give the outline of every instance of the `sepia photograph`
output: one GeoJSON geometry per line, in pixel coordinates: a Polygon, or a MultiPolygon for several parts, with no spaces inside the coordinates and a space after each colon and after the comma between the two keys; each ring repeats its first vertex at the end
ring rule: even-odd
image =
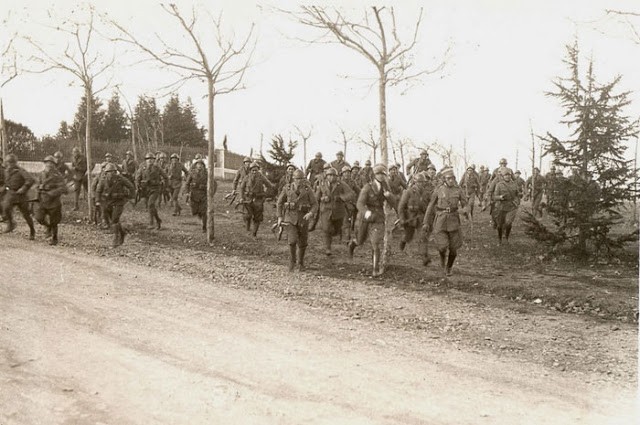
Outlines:
{"type": "Polygon", "coordinates": [[[327,1],[311,4],[295,0],[136,0],[3,0],[0,17],[0,425],[248,424],[265,425],[490,424],[627,425],[640,423],[638,372],[639,270],[640,4],[635,0],[469,0],[327,1]]]}

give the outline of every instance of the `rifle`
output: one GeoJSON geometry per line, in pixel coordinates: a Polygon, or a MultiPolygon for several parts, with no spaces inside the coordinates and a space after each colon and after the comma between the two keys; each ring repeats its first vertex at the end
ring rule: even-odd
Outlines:
{"type": "Polygon", "coordinates": [[[237,191],[233,190],[235,191],[230,192],[223,197],[224,200],[230,200],[228,203],[228,205],[232,205],[234,202],[238,194],[237,191]]]}

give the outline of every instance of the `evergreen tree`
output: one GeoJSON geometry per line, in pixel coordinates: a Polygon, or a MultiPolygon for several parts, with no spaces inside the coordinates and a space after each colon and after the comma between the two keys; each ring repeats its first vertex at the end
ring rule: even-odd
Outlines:
{"type": "Polygon", "coordinates": [[[184,127],[182,116],[182,110],[178,94],[173,94],[164,107],[162,114],[162,125],[164,137],[164,143],[175,146],[180,146],[184,127]]]}
{"type": "Polygon", "coordinates": [[[567,56],[565,60],[570,72],[570,77],[557,79],[554,83],[557,90],[546,94],[559,100],[565,111],[561,124],[566,124],[570,132],[568,138],[562,139],[548,132],[542,139],[545,144],[545,155],[552,155],[555,166],[571,168],[572,175],[568,178],[561,177],[557,179],[553,193],[549,194],[548,212],[552,217],[553,227],[546,227],[530,214],[525,215],[526,232],[536,239],[545,241],[554,246],[568,242],[580,255],[587,255],[592,249],[595,254],[621,247],[623,243],[637,237],[637,233],[613,237],[610,232],[611,228],[622,221],[620,210],[625,202],[633,198],[636,193],[632,186],[635,173],[631,161],[624,158],[626,147],[624,143],[638,134],[638,120],[631,120],[622,110],[629,105],[628,92],[619,92],[620,75],[607,84],[599,84],[595,78],[593,60],[589,61],[585,77],[581,76],[578,44],[567,46],[567,56]]]}
{"type": "Polygon", "coordinates": [[[153,151],[157,150],[159,145],[162,141],[161,115],[156,103],[155,98],[147,96],[139,96],[137,105],[134,110],[134,119],[135,129],[137,133],[136,138],[142,146],[143,146],[149,151],[153,151]]]}
{"type": "Polygon", "coordinates": [[[64,121],[61,121],[59,129],[56,135],[57,140],[58,139],[65,140],[72,138],[72,133],[70,128],[69,127],[67,122],[63,120],[64,121]]]}
{"type": "Polygon", "coordinates": [[[118,92],[114,92],[108,104],[106,113],[104,117],[102,129],[104,140],[117,142],[130,138],[130,133],[127,124],[127,118],[125,112],[120,103],[118,92]]]}
{"type": "Polygon", "coordinates": [[[282,136],[278,134],[273,137],[270,143],[270,149],[266,152],[274,162],[269,162],[261,153],[260,163],[266,174],[272,182],[277,183],[286,171],[286,167],[295,155],[295,150],[298,145],[298,142],[290,139],[287,143],[282,136]]]}
{"type": "MultiPolygon", "coordinates": [[[[93,96],[92,103],[92,112],[91,129],[92,139],[99,140],[104,140],[104,134],[103,129],[105,112],[102,108],[102,102],[97,97],[93,96]]],[[[71,131],[74,137],[78,140],[84,141],[86,133],[86,96],[82,96],[81,100],[74,118],[74,121],[71,127],[71,131]]]]}
{"type": "Polygon", "coordinates": [[[16,154],[19,158],[22,156],[26,156],[30,157],[38,147],[37,139],[31,129],[24,125],[5,118],[4,124],[7,136],[7,144],[9,152],[16,154]]]}
{"type": "Polygon", "coordinates": [[[183,132],[182,136],[185,146],[192,146],[197,147],[206,146],[206,131],[204,127],[199,125],[196,116],[196,110],[192,103],[191,98],[187,98],[187,101],[182,106],[182,112],[183,132]]]}

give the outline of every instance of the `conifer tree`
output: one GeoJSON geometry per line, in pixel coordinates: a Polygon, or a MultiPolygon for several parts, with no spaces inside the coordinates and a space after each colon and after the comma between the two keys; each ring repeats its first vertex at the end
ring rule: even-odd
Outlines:
{"type": "Polygon", "coordinates": [[[638,134],[638,119],[634,120],[625,115],[624,109],[630,104],[629,92],[619,90],[621,75],[609,82],[601,85],[595,78],[593,59],[587,63],[586,72],[581,76],[578,42],[568,46],[565,62],[569,71],[569,77],[554,80],[555,90],[546,94],[557,99],[565,110],[561,123],[566,125],[569,131],[568,137],[562,138],[549,132],[540,139],[544,142],[545,155],[551,155],[556,166],[570,169],[571,176],[557,178],[553,192],[548,194],[548,211],[552,219],[552,226],[546,226],[530,214],[525,214],[524,219],[527,233],[535,239],[545,241],[554,247],[567,242],[581,255],[608,253],[614,248],[619,248],[627,241],[637,238],[637,233],[613,236],[610,229],[622,221],[621,211],[625,202],[632,199],[636,194],[633,184],[635,171],[631,160],[625,159],[626,142],[638,134]]]}

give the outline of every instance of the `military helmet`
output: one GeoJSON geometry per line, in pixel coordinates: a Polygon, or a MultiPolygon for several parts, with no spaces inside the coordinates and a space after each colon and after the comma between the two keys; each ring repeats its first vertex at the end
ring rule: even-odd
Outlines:
{"type": "Polygon", "coordinates": [[[108,151],[105,155],[105,158],[112,157],[114,156],[110,153],[108,151]]]}
{"type": "Polygon", "coordinates": [[[486,168],[482,165],[481,164],[480,169],[481,171],[485,169],[486,168]]]}
{"type": "Polygon", "coordinates": [[[49,155],[45,157],[43,161],[44,163],[49,162],[56,164],[57,162],[55,157],[50,155],[49,155]]]}
{"type": "Polygon", "coordinates": [[[243,159],[243,163],[247,163],[246,162],[250,163],[252,162],[251,158],[247,157],[244,157],[243,159]]]}
{"type": "Polygon", "coordinates": [[[5,159],[8,164],[16,164],[17,162],[17,156],[14,154],[8,154],[5,159]]]}
{"type": "Polygon", "coordinates": [[[167,154],[164,152],[159,152],[159,158],[167,158],[167,154]]]}
{"type": "Polygon", "coordinates": [[[202,159],[202,155],[198,153],[199,154],[196,154],[194,159],[196,160],[200,160],[202,159]]]}
{"type": "Polygon", "coordinates": [[[323,170],[329,170],[327,169],[331,168],[331,164],[329,163],[325,163],[323,166],[323,170]]]}
{"type": "Polygon", "coordinates": [[[201,159],[196,159],[194,165],[200,164],[204,166],[205,165],[204,160],[200,158],[201,159]]]}
{"type": "Polygon", "coordinates": [[[335,168],[331,167],[330,167],[326,170],[326,174],[327,176],[332,175],[337,175],[337,170],[335,168]]]}
{"type": "Polygon", "coordinates": [[[344,158],[344,155],[343,151],[338,151],[336,154],[336,156],[343,156],[344,158]]]}
{"type": "Polygon", "coordinates": [[[520,170],[516,170],[514,174],[519,175],[521,174],[520,170]]]}
{"type": "Polygon", "coordinates": [[[427,180],[426,176],[422,173],[418,173],[415,177],[415,181],[418,182],[426,182],[427,180]]]}
{"type": "Polygon", "coordinates": [[[551,171],[555,171],[556,169],[555,165],[552,165],[550,169],[551,171]]]}
{"type": "Polygon", "coordinates": [[[345,166],[347,165],[343,166],[342,171],[341,169],[341,174],[345,173],[346,172],[350,172],[351,170],[352,169],[348,167],[350,166],[345,166]]]}
{"type": "Polygon", "coordinates": [[[296,167],[293,163],[288,163],[286,167],[286,169],[293,168],[295,171],[296,167]]]}
{"type": "Polygon", "coordinates": [[[422,150],[420,154],[421,155],[429,156],[428,151],[426,150],[422,150]]]}
{"type": "Polygon", "coordinates": [[[373,173],[376,174],[382,174],[386,175],[387,173],[387,167],[383,164],[378,164],[374,167],[373,168],[373,173]]]}
{"type": "Polygon", "coordinates": [[[304,174],[300,169],[296,169],[293,173],[292,177],[295,179],[302,179],[304,178],[304,174]]]}
{"type": "Polygon", "coordinates": [[[352,169],[353,168],[360,168],[360,164],[359,161],[354,161],[352,169]]]}
{"type": "Polygon", "coordinates": [[[106,165],[104,171],[106,172],[110,172],[117,171],[117,167],[112,163],[110,163],[106,165]]]}
{"type": "Polygon", "coordinates": [[[321,152],[317,152],[315,155],[315,158],[320,159],[322,158],[322,154],[321,152]]]}
{"type": "Polygon", "coordinates": [[[74,147],[72,150],[72,152],[73,154],[80,153],[80,149],[78,147],[74,147]]]}
{"type": "Polygon", "coordinates": [[[60,151],[56,151],[53,156],[56,158],[59,158],[63,157],[63,153],[60,151]]]}
{"type": "Polygon", "coordinates": [[[173,159],[174,159],[174,158],[179,160],[181,158],[177,155],[179,154],[173,153],[170,158],[173,159]]]}
{"type": "Polygon", "coordinates": [[[506,165],[507,163],[507,162],[506,158],[501,158],[499,162],[500,165],[504,165],[502,164],[506,165]]]}
{"type": "Polygon", "coordinates": [[[365,166],[371,166],[372,164],[370,160],[366,160],[365,162],[365,166]]]}
{"type": "Polygon", "coordinates": [[[397,164],[391,164],[389,167],[389,171],[393,170],[391,169],[396,169],[397,171],[398,167],[397,164]]]}
{"type": "Polygon", "coordinates": [[[431,169],[435,171],[436,171],[436,169],[435,165],[431,164],[430,163],[427,167],[427,170],[431,169]]]}
{"type": "Polygon", "coordinates": [[[155,156],[151,153],[147,153],[145,156],[145,160],[148,159],[155,159],[155,156]]]}
{"type": "Polygon", "coordinates": [[[128,156],[133,156],[133,152],[131,151],[126,151],[125,155],[128,156]]]}
{"type": "Polygon", "coordinates": [[[251,162],[250,169],[254,169],[255,168],[259,169],[260,167],[259,163],[256,161],[255,160],[252,164],[251,162]]]}
{"type": "Polygon", "coordinates": [[[474,168],[470,165],[466,168],[467,172],[468,170],[472,170],[473,172],[474,168]]]}
{"type": "Polygon", "coordinates": [[[446,178],[447,177],[455,177],[454,171],[453,168],[448,167],[441,172],[442,177],[446,178]]]}

